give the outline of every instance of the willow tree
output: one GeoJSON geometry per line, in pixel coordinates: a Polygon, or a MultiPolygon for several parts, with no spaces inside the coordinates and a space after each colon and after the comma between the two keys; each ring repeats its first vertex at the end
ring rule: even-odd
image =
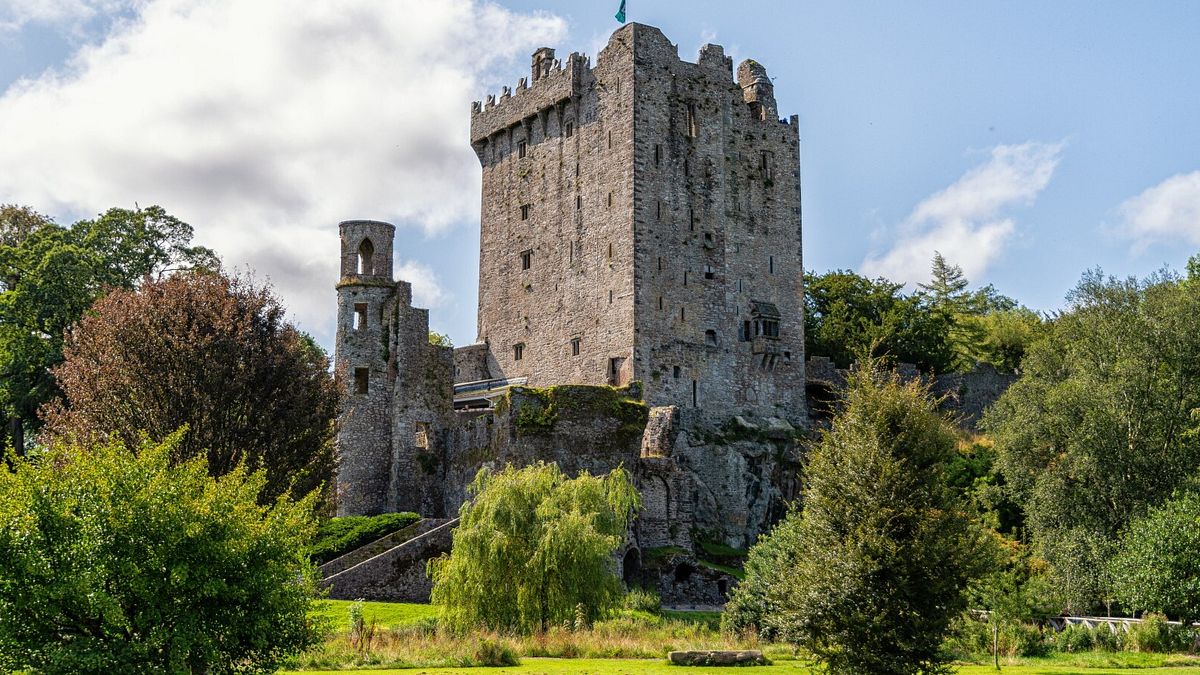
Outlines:
{"type": "Polygon", "coordinates": [[[471,499],[462,506],[450,555],[431,561],[430,570],[434,583],[432,602],[440,607],[440,622],[454,631],[479,627],[526,632],[540,631],[575,619],[581,608],[589,622],[613,608],[622,596],[622,585],[616,573],[614,553],[622,544],[640,501],[626,470],[619,468],[602,477],[585,473],[571,480],[554,464],[539,463],[519,470],[509,466],[497,473],[482,469],[470,487],[471,499]]]}

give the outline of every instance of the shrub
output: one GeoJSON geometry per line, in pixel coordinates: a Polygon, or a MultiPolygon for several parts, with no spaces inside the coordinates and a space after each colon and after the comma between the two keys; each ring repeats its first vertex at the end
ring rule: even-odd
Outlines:
{"type": "Polygon", "coordinates": [[[315,541],[310,551],[311,558],[318,564],[323,564],[388,534],[412,525],[421,519],[419,515],[409,512],[383,514],[375,516],[350,516],[330,519],[319,527],[315,541]]]}
{"type": "Polygon", "coordinates": [[[13,459],[13,472],[0,468],[0,672],[30,668],[40,673],[225,672],[272,672],[284,658],[319,641],[318,630],[307,617],[316,588],[315,570],[304,553],[315,529],[316,492],[295,503],[284,496],[265,507],[256,502],[267,481],[263,471],[251,473],[241,466],[214,480],[201,456],[172,465],[180,433],[158,445],[144,444],[134,453],[119,443],[89,447],[53,447],[36,459],[13,459]]]}
{"type": "Polygon", "coordinates": [[[1128,649],[1135,651],[1143,651],[1164,653],[1171,651],[1174,644],[1171,633],[1171,627],[1162,614],[1147,614],[1141,617],[1141,621],[1129,627],[1128,649]]]}
{"type": "Polygon", "coordinates": [[[1091,650],[1095,643],[1094,638],[1094,631],[1082,625],[1068,625],[1054,636],[1054,645],[1060,652],[1073,653],[1091,650]]]}
{"type": "Polygon", "coordinates": [[[1124,648],[1124,636],[1122,632],[1113,630],[1105,626],[1101,626],[1092,631],[1093,645],[1094,649],[1100,651],[1113,652],[1122,651],[1124,648]]]}
{"type": "Polygon", "coordinates": [[[661,597],[655,592],[641,588],[633,588],[626,594],[623,605],[626,610],[646,612],[652,614],[658,614],[661,610],[661,597]]]}
{"type": "Polygon", "coordinates": [[[483,639],[479,643],[474,655],[475,665],[493,667],[516,666],[520,665],[520,660],[512,647],[500,641],[488,639],[483,639]]]}

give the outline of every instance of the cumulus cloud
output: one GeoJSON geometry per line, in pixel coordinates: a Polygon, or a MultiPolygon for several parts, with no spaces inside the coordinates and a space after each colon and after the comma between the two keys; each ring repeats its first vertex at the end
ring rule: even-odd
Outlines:
{"type": "Polygon", "coordinates": [[[913,283],[928,280],[930,261],[937,250],[950,261],[962,267],[968,278],[981,278],[1002,252],[1016,230],[1015,220],[1003,214],[1012,207],[1031,205],[1048,184],[1060,160],[1064,144],[1029,142],[1017,145],[1002,145],[992,148],[988,161],[968,171],[953,184],[922,201],[896,230],[896,236],[886,251],[868,255],[861,265],[863,273],[872,276],[883,276],[896,281],[913,283]]]}
{"type": "Polygon", "coordinates": [[[1125,201],[1118,208],[1122,221],[1122,231],[1124,235],[1135,240],[1137,247],[1141,248],[1155,241],[1170,241],[1182,239],[1193,245],[1200,244],[1200,170],[1185,174],[1177,174],[1125,201]]]}
{"type": "MultiPolygon", "coordinates": [[[[24,203],[65,218],[87,216],[110,206],[156,203],[197,227],[197,240],[218,250],[230,266],[250,265],[273,284],[305,328],[326,339],[332,327],[332,286],[336,277],[337,221],[349,218],[380,218],[398,224],[397,238],[434,235],[478,218],[479,168],[469,144],[469,103],[517,76],[534,47],[558,42],[566,33],[564,21],[545,13],[519,14],[486,1],[266,0],[143,0],[129,20],[115,22],[105,38],[81,48],[60,68],[14,84],[0,96],[0,166],[20,168],[0,172],[0,202],[24,203]]],[[[411,263],[399,268],[413,280],[418,303],[446,302],[431,269],[411,263]]],[[[103,6],[103,0],[52,0],[65,13],[103,6]]],[[[20,7],[40,7],[42,0],[19,0],[20,7]]]]}

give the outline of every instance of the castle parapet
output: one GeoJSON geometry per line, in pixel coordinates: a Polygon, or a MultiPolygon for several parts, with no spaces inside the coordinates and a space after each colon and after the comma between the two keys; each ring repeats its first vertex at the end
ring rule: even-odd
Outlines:
{"type": "Polygon", "coordinates": [[[485,102],[472,102],[471,141],[477,149],[491,137],[574,97],[582,93],[585,74],[590,68],[587,58],[577,53],[572,53],[564,64],[558,60],[553,60],[553,51],[543,48],[534,53],[533,81],[522,78],[515,89],[504,87],[501,96],[489,95],[485,102]]]}

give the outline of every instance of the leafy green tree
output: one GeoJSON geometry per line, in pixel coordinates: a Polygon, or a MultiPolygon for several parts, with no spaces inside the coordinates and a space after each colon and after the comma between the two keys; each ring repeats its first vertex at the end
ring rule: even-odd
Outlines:
{"type": "Polygon", "coordinates": [[[313,644],[320,637],[307,616],[318,578],[305,550],[315,531],[315,493],[296,501],[284,498],[264,507],[255,501],[267,479],[240,466],[221,479],[209,478],[202,458],[172,464],[180,438],[177,433],[162,444],[143,444],[135,454],[118,443],[85,447],[53,447],[35,459],[14,459],[14,471],[0,471],[0,671],[32,669],[40,673],[176,673],[187,672],[268,673],[278,668],[283,658],[313,644]]]}
{"type": "Polygon", "coordinates": [[[38,428],[37,409],[60,393],[50,369],[61,361],[64,335],[68,327],[79,320],[96,299],[112,288],[132,289],[144,280],[181,268],[215,268],[218,263],[211,250],[191,245],[192,229],[157,206],[139,210],[111,209],[96,219],[81,221],[70,227],[60,226],[28,207],[0,206],[0,413],[5,417],[7,441],[22,450],[26,431],[38,428]]]}
{"type": "MultiPolygon", "coordinates": [[[[804,649],[832,673],[886,673],[949,672],[939,648],[952,620],[964,610],[966,584],[985,570],[988,563],[982,530],[968,519],[942,475],[955,450],[956,435],[919,382],[905,383],[869,362],[851,374],[844,406],[812,453],[804,478],[803,510],[790,514],[776,532],[784,537],[784,546],[761,557],[773,563],[747,569],[746,593],[764,586],[765,625],[784,639],[804,649]]],[[[773,546],[774,533],[755,547],[773,546]]],[[[733,602],[738,607],[743,593],[740,585],[733,602]]]]}
{"type": "Polygon", "coordinates": [[[750,549],[743,568],[745,575],[743,580],[736,586],[721,615],[721,627],[724,632],[740,635],[753,630],[762,640],[774,642],[780,638],[777,627],[766,619],[781,610],[776,604],[780,595],[773,591],[781,570],[788,570],[800,546],[801,518],[796,514],[789,514],[750,549]]]}
{"type": "Polygon", "coordinates": [[[453,343],[448,334],[444,334],[429,330],[429,343],[436,346],[453,347],[453,343]]]}
{"type": "Polygon", "coordinates": [[[1108,598],[1107,559],[1114,554],[1118,535],[1132,519],[1171,493],[1200,465],[1200,442],[1194,410],[1200,407],[1200,287],[1163,273],[1145,280],[1115,279],[1090,271],[1068,297],[1071,307],[1043,330],[1026,352],[1020,378],[985,415],[984,426],[993,435],[999,455],[998,464],[1016,501],[1024,508],[1028,530],[1038,554],[1052,564],[1054,582],[1073,611],[1087,611],[1108,598]]]}
{"type": "Polygon", "coordinates": [[[1159,612],[1186,625],[1200,618],[1200,493],[1188,491],[1181,493],[1132,522],[1120,541],[1117,555],[1111,561],[1114,596],[1127,610],[1159,612]]]}
{"type": "Polygon", "coordinates": [[[885,354],[899,361],[913,363],[925,370],[944,371],[949,369],[954,354],[947,341],[950,324],[948,314],[928,312],[920,296],[905,296],[899,292],[902,286],[883,279],[871,280],[848,271],[833,271],[820,275],[806,273],[805,324],[806,354],[830,357],[839,367],[847,367],[857,355],[866,353],[885,354]]]}
{"type": "Polygon", "coordinates": [[[185,424],[189,429],[177,448],[181,457],[206,456],[213,475],[221,475],[244,463],[266,471],[264,498],[270,500],[292,488],[303,493],[330,482],[333,468],[332,436],[339,395],[321,348],[285,320],[285,310],[268,288],[255,286],[251,280],[202,271],[176,274],[159,281],[147,281],[135,290],[116,290],[95,303],[91,312],[71,332],[64,351],[64,361],[52,371],[63,391],[63,399],[46,408],[47,438],[119,438],[132,447],[143,434],[161,440],[185,424]]]}
{"type": "Polygon", "coordinates": [[[533,632],[575,621],[579,608],[589,623],[617,605],[623,593],[613,554],[623,542],[640,500],[627,472],[619,468],[604,476],[593,477],[585,473],[571,480],[554,464],[540,463],[517,470],[510,466],[495,474],[483,468],[470,486],[471,499],[461,507],[459,524],[453,535],[452,553],[430,563],[433,580],[432,602],[440,607],[440,621],[452,630],[479,628],[533,632]]]}

